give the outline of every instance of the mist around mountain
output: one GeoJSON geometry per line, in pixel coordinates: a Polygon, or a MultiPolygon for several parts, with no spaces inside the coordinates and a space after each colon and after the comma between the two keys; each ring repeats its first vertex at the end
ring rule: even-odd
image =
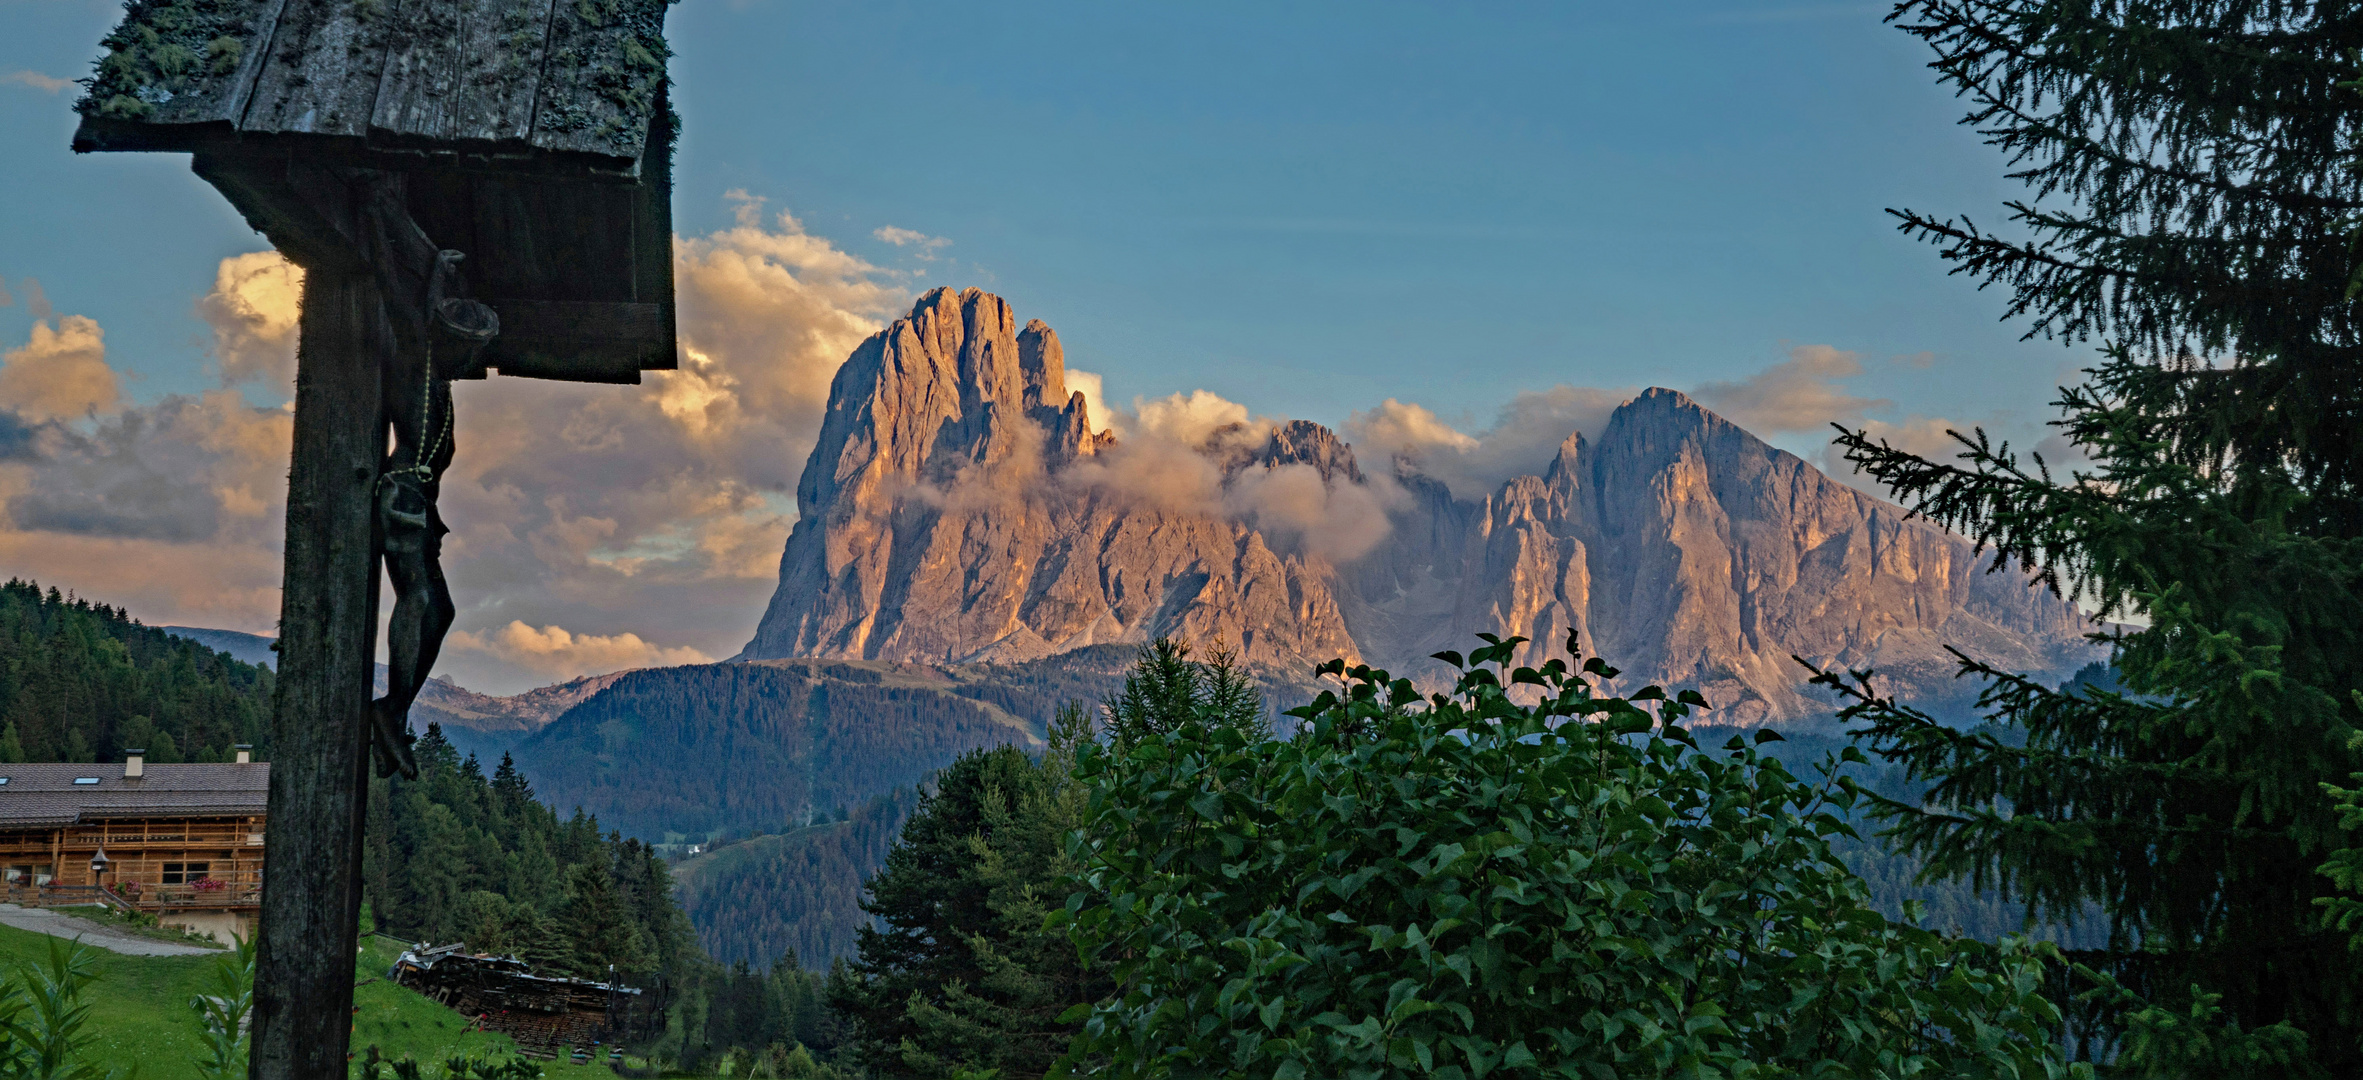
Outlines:
{"type": "Polygon", "coordinates": [[[2093,629],[2072,606],[2015,571],[1992,573],[1970,544],[1759,440],[1675,391],[1654,388],[1615,408],[1595,440],[1572,432],[1547,462],[1478,496],[1427,473],[1413,454],[1365,463],[1336,433],[1311,422],[1143,413],[1136,433],[1111,431],[1067,381],[1057,334],[1037,320],[1020,328],[1007,302],[979,290],[937,290],[857,349],[836,374],[822,431],[797,487],[798,518],[782,556],[780,585],[740,660],[810,657],[932,663],[1033,660],[1095,645],[1170,637],[1232,643],[1247,663],[1301,671],[1337,655],[1417,676],[1436,672],[1429,655],[1485,632],[1528,637],[1524,663],[1558,652],[1569,630],[1624,671],[1628,690],[1649,682],[1702,691],[1726,723],[1790,721],[1825,711],[1796,660],[1880,670],[1904,698],[1957,696],[1948,646],[2007,668],[2061,678],[2099,655],[2081,636],[2093,629]]]}

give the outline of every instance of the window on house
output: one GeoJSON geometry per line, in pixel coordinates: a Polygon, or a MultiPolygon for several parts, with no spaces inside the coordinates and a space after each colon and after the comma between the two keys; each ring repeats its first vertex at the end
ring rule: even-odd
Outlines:
{"type": "Polygon", "coordinates": [[[210,864],[205,862],[168,862],[163,865],[162,883],[168,885],[185,884],[204,879],[208,876],[210,864]]]}

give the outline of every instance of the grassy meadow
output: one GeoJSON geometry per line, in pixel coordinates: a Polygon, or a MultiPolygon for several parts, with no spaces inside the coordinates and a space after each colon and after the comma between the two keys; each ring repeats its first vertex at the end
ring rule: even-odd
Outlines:
{"type": "MultiPolygon", "coordinates": [[[[187,1003],[208,986],[207,970],[216,960],[211,956],[137,957],[96,950],[98,978],[84,991],[90,1010],[88,1060],[146,1080],[198,1080],[195,1061],[202,1051],[197,1019],[187,1003]]],[[[505,1035],[468,1031],[464,1017],[383,978],[401,949],[384,938],[368,937],[358,964],[352,1048],[358,1056],[373,1044],[389,1060],[407,1054],[431,1064],[459,1055],[513,1056],[514,1044],[505,1035]]],[[[45,960],[51,937],[0,925],[0,969],[10,973],[45,960]]],[[[615,1075],[602,1065],[579,1066],[563,1059],[541,1063],[549,1080],[584,1080],[615,1075]]]]}

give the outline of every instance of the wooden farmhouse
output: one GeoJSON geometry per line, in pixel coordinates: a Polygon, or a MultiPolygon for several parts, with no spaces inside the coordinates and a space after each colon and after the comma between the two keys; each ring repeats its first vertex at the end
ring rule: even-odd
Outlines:
{"type": "Polygon", "coordinates": [[[253,763],[243,748],[234,764],[147,764],[136,750],[121,764],[0,764],[0,900],[32,907],[105,902],[158,915],[161,922],[228,941],[232,935],[252,937],[260,906],[269,764],[253,763]]]}

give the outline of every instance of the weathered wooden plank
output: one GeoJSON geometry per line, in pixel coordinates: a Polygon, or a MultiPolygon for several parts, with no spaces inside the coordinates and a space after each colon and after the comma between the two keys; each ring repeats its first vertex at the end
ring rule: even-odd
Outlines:
{"type": "Polygon", "coordinates": [[[487,301],[501,315],[501,338],[635,342],[649,342],[663,333],[667,312],[657,304],[537,301],[496,299],[487,301]]]}
{"type": "Polygon", "coordinates": [[[523,144],[530,136],[533,108],[540,81],[553,0],[411,0],[401,11],[410,33],[391,48],[381,77],[372,124],[375,135],[391,139],[523,144]]]}
{"type": "Polygon", "coordinates": [[[372,495],[385,437],[379,357],[392,345],[373,276],[308,267],[301,317],[293,456],[287,510],[280,655],[265,855],[267,867],[257,968],[251,1075],[258,1080],[315,1080],[346,1075],[366,797],[367,735],[378,590],[372,495]]]}
{"type": "Polygon", "coordinates": [[[367,132],[390,40],[400,25],[395,0],[302,0],[289,3],[278,19],[250,103],[239,125],[242,132],[361,136],[367,132]]]}
{"type": "Polygon", "coordinates": [[[122,143],[171,138],[170,128],[192,125],[235,124],[262,65],[265,51],[253,43],[267,40],[285,0],[136,0],[126,8],[124,20],[100,43],[105,52],[95,66],[89,90],[76,107],[86,120],[76,140],[76,150],[145,149],[122,143]]]}
{"type": "Polygon", "coordinates": [[[471,279],[481,295],[584,302],[638,301],[632,264],[634,224],[631,220],[633,185],[602,182],[487,176],[477,178],[473,190],[473,231],[479,238],[498,238],[499,258],[471,268],[471,279]]]}
{"type": "Polygon", "coordinates": [[[302,266],[354,268],[360,265],[355,247],[359,234],[347,182],[333,170],[294,162],[287,146],[233,144],[224,149],[201,151],[193,156],[192,169],[224,195],[255,230],[265,235],[277,249],[302,266]]]}
{"type": "Polygon", "coordinates": [[[641,370],[664,366],[672,345],[673,314],[669,306],[632,303],[555,302],[493,299],[487,302],[501,318],[501,334],[486,353],[487,364],[507,375],[594,382],[637,383],[641,370]]]}
{"type": "Polygon", "coordinates": [[[537,100],[532,144],[545,150],[588,153],[635,161],[642,156],[652,117],[657,106],[669,51],[662,35],[668,0],[560,0],[554,5],[547,56],[537,100]]]}
{"type": "Polygon", "coordinates": [[[673,147],[677,117],[669,106],[669,79],[661,83],[640,170],[640,182],[631,190],[632,209],[628,219],[634,223],[631,259],[635,274],[634,299],[663,307],[665,315],[661,341],[640,366],[645,370],[672,370],[678,366],[674,319],[675,291],[671,208],[673,147]]]}

